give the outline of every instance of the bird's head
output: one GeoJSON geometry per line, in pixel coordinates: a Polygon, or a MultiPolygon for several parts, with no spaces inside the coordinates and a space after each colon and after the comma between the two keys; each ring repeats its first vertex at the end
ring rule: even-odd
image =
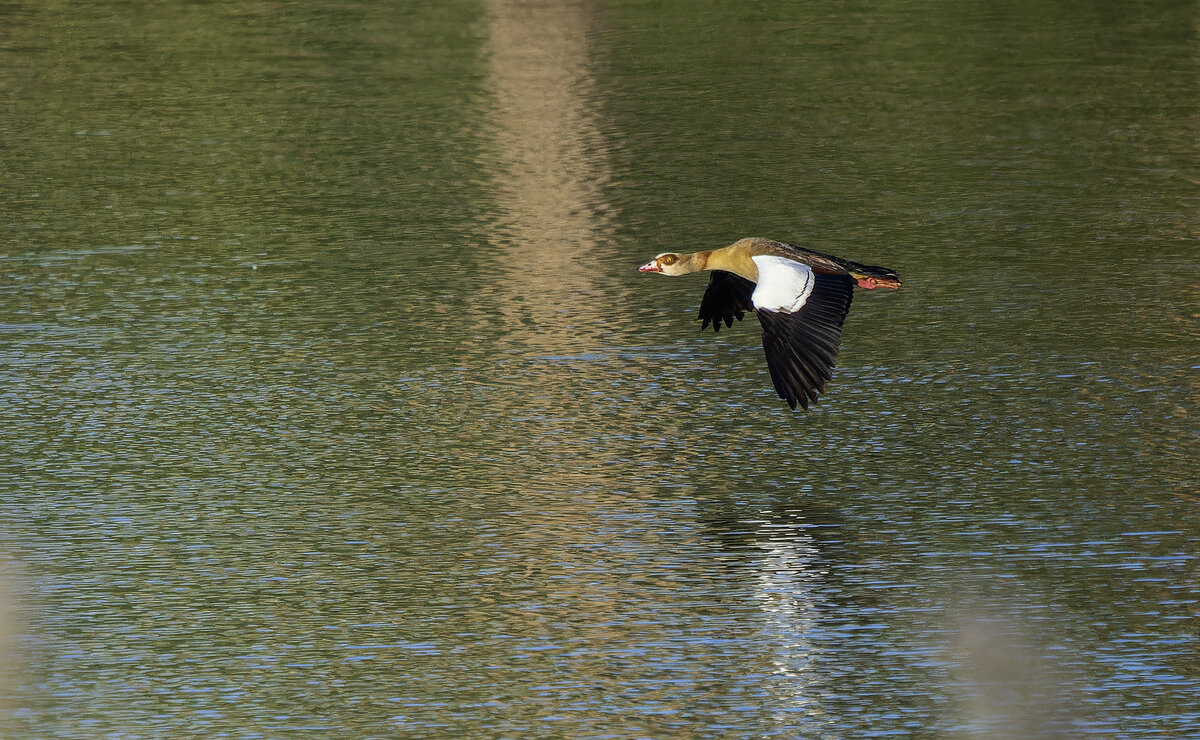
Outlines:
{"type": "Polygon", "coordinates": [[[637,271],[645,273],[658,273],[675,276],[686,274],[695,270],[688,268],[686,261],[678,253],[662,253],[646,264],[639,267],[637,271]]]}

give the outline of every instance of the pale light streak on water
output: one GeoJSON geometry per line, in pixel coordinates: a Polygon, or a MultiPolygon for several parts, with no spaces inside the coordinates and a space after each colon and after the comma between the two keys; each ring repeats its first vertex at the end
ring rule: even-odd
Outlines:
{"type": "Polygon", "coordinates": [[[17,575],[1,585],[19,606],[3,616],[22,662],[3,676],[6,737],[1184,737],[1200,732],[1194,392],[1196,169],[1190,100],[1199,54],[1174,8],[1101,4],[1095,12],[982,15],[959,7],[847,10],[812,4],[677,13],[650,6],[495,2],[480,4],[79,8],[71,21],[31,6],[10,6],[4,32],[8,198],[0,244],[0,551],[17,575]],[[704,279],[650,279],[632,269],[666,248],[715,247],[747,234],[775,235],[899,269],[904,291],[856,296],[834,385],[812,414],[791,414],[772,393],[753,325],[702,336],[693,320],[704,279]]]}

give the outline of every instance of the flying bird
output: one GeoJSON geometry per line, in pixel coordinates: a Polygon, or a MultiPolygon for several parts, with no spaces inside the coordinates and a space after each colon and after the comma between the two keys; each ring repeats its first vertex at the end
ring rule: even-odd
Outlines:
{"type": "Polygon", "coordinates": [[[866,265],[765,238],[744,238],[724,248],[687,254],[663,253],[637,269],[641,272],[678,276],[705,270],[712,272],[698,311],[703,330],[711,323],[715,332],[742,319],[746,311],[754,310],[762,326],[764,351],[775,389],[794,411],[798,403],[805,411],[825,389],[837,359],[843,323],[850,307],[854,287],[900,289],[902,282],[894,270],[866,265]]]}

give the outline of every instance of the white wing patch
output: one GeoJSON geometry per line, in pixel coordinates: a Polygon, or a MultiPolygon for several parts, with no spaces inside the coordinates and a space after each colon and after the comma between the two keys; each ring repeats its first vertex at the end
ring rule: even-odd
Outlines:
{"type": "Polygon", "coordinates": [[[812,291],[815,281],[813,271],[806,265],[783,257],[765,255],[751,257],[758,269],[757,285],[750,298],[755,308],[779,312],[792,313],[803,307],[812,291]]]}

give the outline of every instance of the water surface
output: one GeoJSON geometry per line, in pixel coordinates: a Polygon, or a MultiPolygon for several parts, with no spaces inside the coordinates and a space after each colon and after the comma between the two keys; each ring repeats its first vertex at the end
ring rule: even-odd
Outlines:
{"type": "Polygon", "coordinates": [[[4,201],[0,253],[0,482],[11,633],[4,705],[11,737],[1183,737],[1200,733],[1195,399],[1198,203],[1196,14],[1190,3],[1024,5],[1000,11],[943,3],[842,8],[823,4],[490,2],[449,3],[74,7],[9,3],[0,32],[4,201]],[[833,385],[810,414],[792,413],[772,392],[755,325],[703,336],[693,320],[704,280],[638,275],[633,269],[658,251],[718,247],[746,235],[772,236],[899,270],[905,289],[857,295],[833,385]]]}

